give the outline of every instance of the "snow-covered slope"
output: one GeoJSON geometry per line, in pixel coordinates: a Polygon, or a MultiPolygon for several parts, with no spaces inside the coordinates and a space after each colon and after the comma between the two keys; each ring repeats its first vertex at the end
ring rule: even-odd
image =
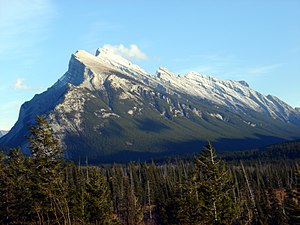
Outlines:
{"type": "Polygon", "coordinates": [[[280,119],[289,122],[299,115],[298,111],[293,108],[279,99],[271,95],[265,96],[250,88],[248,84],[244,81],[221,80],[210,76],[206,76],[196,72],[190,72],[182,76],[176,75],[165,68],[160,67],[155,74],[156,79],[167,89],[188,95],[192,96],[196,99],[200,99],[209,101],[213,104],[226,106],[226,107],[246,113],[250,110],[264,113],[276,119],[280,119]]]}
{"type": "Polygon", "coordinates": [[[114,68],[118,68],[123,71],[147,76],[148,75],[146,71],[137,65],[136,65],[124,58],[111,52],[109,49],[102,48],[98,48],[100,49],[97,49],[96,54],[95,56],[104,64],[109,65],[114,68]]]}
{"type": "Polygon", "coordinates": [[[241,139],[252,140],[251,144],[263,145],[272,143],[276,140],[300,137],[300,113],[298,109],[294,109],[276,97],[270,95],[266,96],[250,88],[245,81],[223,80],[193,72],[178,76],[164,67],[160,67],[154,75],[150,75],[144,70],[126,59],[114,54],[107,49],[98,49],[95,55],[82,50],[78,51],[71,56],[68,71],[51,87],[41,94],[35,95],[33,99],[23,104],[20,111],[19,119],[9,133],[0,139],[0,145],[11,147],[27,145],[24,137],[27,133],[28,125],[34,123],[36,115],[46,115],[56,135],[67,150],[67,154],[70,158],[87,156],[96,158],[105,155],[127,152],[142,152],[146,153],[163,152],[178,152],[186,149],[197,150],[195,143],[208,140],[217,140],[220,144],[229,143],[228,140],[238,140],[246,146],[246,142],[241,139]]]}
{"type": "Polygon", "coordinates": [[[70,83],[76,85],[80,84],[91,89],[102,89],[104,81],[107,77],[106,70],[118,71],[139,80],[147,85],[163,90],[171,94],[177,93],[178,95],[183,94],[191,96],[197,99],[202,99],[218,105],[222,105],[246,113],[250,109],[255,111],[264,113],[276,119],[277,118],[289,122],[299,115],[299,110],[293,108],[276,97],[271,95],[265,96],[258,92],[250,88],[246,81],[242,81],[222,80],[195,72],[190,72],[181,76],[176,74],[161,66],[157,71],[154,76],[149,75],[145,70],[127,60],[111,52],[107,49],[98,49],[95,56],[82,50],[75,53],[72,57],[69,70],[61,79],[64,83],[70,83]]]}

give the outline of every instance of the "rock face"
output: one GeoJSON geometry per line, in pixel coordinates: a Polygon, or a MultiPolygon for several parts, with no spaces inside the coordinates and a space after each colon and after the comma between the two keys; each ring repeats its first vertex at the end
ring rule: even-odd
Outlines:
{"type": "Polygon", "coordinates": [[[72,55],[67,72],[50,88],[22,105],[18,121],[8,134],[0,139],[0,145],[11,147],[21,146],[25,152],[26,142],[23,136],[27,134],[28,126],[33,123],[36,115],[46,115],[56,135],[65,147],[66,157],[75,160],[84,160],[88,158],[90,162],[111,161],[141,160],[173,154],[182,154],[199,150],[207,140],[213,141],[215,146],[221,150],[246,149],[300,137],[300,112],[274,96],[265,96],[250,88],[248,84],[244,81],[221,80],[194,72],[179,76],[173,73],[164,67],[160,67],[154,75],[150,75],[140,67],[106,49],[97,49],[96,56],[81,50],[72,55]]]}

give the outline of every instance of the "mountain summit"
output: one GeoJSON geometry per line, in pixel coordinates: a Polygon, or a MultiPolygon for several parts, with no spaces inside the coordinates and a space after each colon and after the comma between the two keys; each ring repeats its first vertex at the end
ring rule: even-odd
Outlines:
{"type": "Polygon", "coordinates": [[[107,49],[97,49],[95,56],[81,49],[71,56],[68,70],[53,86],[22,105],[18,120],[9,133],[0,139],[0,145],[11,147],[21,146],[26,152],[26,141],[24,137],[27,133],[28,126],[34,122],[36,115],[43,115],[47,117],[55,133],[65,148],[66,157],[75,160],[88,158],[90,162],[119,161],[146,159],[173,154],[181,154],[197,151],[207,139],[213,141],[215,146],[222,150],[231,150],[253,148],[276,142],[300,137],[300,112],[274,96],[265,96],[254,90],[244,81],[223,80],[193,72],[179,76],[161,66],[154,75],[148,74],[145,70],[107,49]]]}

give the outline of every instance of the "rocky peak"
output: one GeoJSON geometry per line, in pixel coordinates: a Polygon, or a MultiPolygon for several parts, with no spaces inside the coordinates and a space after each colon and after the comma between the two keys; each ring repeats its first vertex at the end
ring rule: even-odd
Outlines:
{"type": "Polygon", "coordinates": [[[161,66],[162,67],[159,67],[155,74],[155,77],[162,79],[174,78],[178,76],[166,68],[161,66]]]}
{"type": "Polygon", "coordinates": [[[237,82],[239,82],[239,83],[246,87],[250,87],[248,83],[246,81],[242,80],[237,82]]]}
{"type": "Polygon", "coordinates": [[[204,78],[208,79],[208,77],[197,72],[192,71],[187,73],[183,76],[186,78],[192,80],[198,80],[202,78],[204,78]]]}
{"type": "Polygon", "coordinates": [[[116,54],[111,50],[107,48],[98,48],[95,55],[97,58],[109,63],[118,64],[128,67],[132,65],[132,63],[128,60],[119,55],[116,54]]]}
{"type": "Polygon", "coordinates": [[[137,74],[147,75],[148,73],[143,69],[137,65],[134,64],[130,61],[121,56],[116,54],[111,50],[107,48],[98,48],[96,51],[95,57],[101,62],[113,67],[120,69],[122,71],[137,74]]]}
{"type": "Polygon", "coordinates": [[[83,55],[87,55],[89,53],[82,51],[77,51],[76,53],[71,56],[71,58],[69,62],[68,71],[58,80],[57,84],[58,84],[61,86],[65,85],[68,83],[75,85],[78,85],[83,82],[84,77],[83,76],[86,65],[83,63],[87,60],[82,60],[83,56],[83,55]]]}

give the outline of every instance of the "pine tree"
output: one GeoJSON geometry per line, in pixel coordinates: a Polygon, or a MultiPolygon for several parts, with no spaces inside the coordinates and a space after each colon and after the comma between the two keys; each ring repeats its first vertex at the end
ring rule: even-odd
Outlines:
{"type": "Polygon", "coordinates": [[[67,197],[68,203],[70,210],[70,215],[72,219],[73,224],[84,224],[86,219],[86,208],[87,200],[86,195],[87,197],[86,188],[86,180],[85,173],[83,169],[80,165],[77,166],[73,163],[72,163],[68,165],[68,168],[66,172],[66,184],[68,188],[67,197]]]}
{"type": "Polygon", "coordinates": [[[37,116],[36,121],[36,125],[30,127],[29,130],[32,134],[26,139],[28,139],[31,152],[30,160],[31,184],[32,199],[34,200],[34,209],[39,223],[46,223],[57,224],[62,222],[66,224],[71,224],[67,199],[66,184],[64,180],[65,164],[62,158],[62,149],[59,144],[59,141],[53,136],[52,130],[45,117],[37,116]]]}
{"type": "Polygon", "coordinates": [[[237,218],[239,214],[240,208],[240,202],[235,200],[233,194],[235,190],[235,184],[232,177],[231,173],[226,166],[224,162],[217,158],[215,150],[210,143],[209,143],[203,151],[200,157],[195,157],[195,170],[193,174],[192,180],[197,192],[195,197],[199,199],[198,202],[200,208],[201,220],[203,224],[232,224],[237,218]]]}
{"type": "Polygon", "coordinates": [[[88,174],[86,182],[86,208],[85,206],[86,214],[86,222],[89,222],[93,224],[106,225],[112,225],[112,204],[110,198],[110,192],[108,186],[105,181],[103,176],[98,168],[94,167],[86,167],[86,171],[88,174]]]}
{"type": "Polygon", "coordinates": [[[136,196],[133,189],[128,176],[127,176],[123,178],[124,180],[123,185],[124,183],[124,190],[123,197],[121,201],[121,211],[120,209],[121,220],[124,222],[121,224],[130,225],[141,225],[143,222],[143,211],[138,198],[136,196]]]}
{"type": "Polygon", "coordinates": [[[18,223],[27,221],[31,221],[33,214],[32,202],[30,186],[30,176],[29,178],[30,173],[28,170],[28,159],[21,152],[19,148],[17,149],[11,149],[8,154],[7,173],[9,180],[9,188],[13,195],[13,199],[14,203],[11,201],[11,209],[14,209],[10,216],[15,218],[15,222],[18,223]]]}
{"type": "Polygon", "coordinates": [[[111,173],[108,178],[109,185],[111,190],[111,197],[113,201],[113,206],[114,210],[119,218],[121,217],[122,205],[122,201],[124,194],[124,178],[123,180],[124,175],[121,166],[113,165],[112,170],[111,168],[111,173]]]}
{"type": "Polygon", "coordinates": [[[41,116],[37,116],[36,121],[36,125],[31,126],[29,129],[31,135],[27,137],[27,138],[30,143],[29,148],[31,151],[31,158],[35,160],[45,161],[45,163],[50,163],[51,167],[55,167],[55,165],[59,164],[59,162],[62,158],[62,148],[59,144],[59,142],[54,136],[52,130],[45,117],[41,116]]]}
{"type": "Polygon", "coordinates": [[[8,182],[7,169],[6,165],[4,164],[5,154],[2,152],[0,152],[0,220],[1,224],[9,224],[10,222],[10,212],[9,205],[10,201],[9,197],[10,195],[10,191],[8,182]]]}
{"type": "Polygon", "coordinates": [[[201,206],[199,197],[199,193],[196,186],[196,182],[189,182],[187,181],[180,190],[179,188],[177,195],[177,198],[175,198],[175,204],[178,208],[176,210],[174,218],[176,218],[176,220],[172,222],[175,224],[183,224],[194,225],[201,224],[203,220],[201,212],[201,206]]]}
{"type": "Polygon", "coordinates": [[[7,163],[0,166],[0,172],[1,176],[0,181],[1,182],[0,187],[1,199],[0,208],[1,220],[2,224],[22,224],[31,221],[32,214],[31,199],[31,194],[29,186],[28,171],[28,161],[26,157],[22,154],[19,148],[15,149],[11,149],[7,156],[7,163]]]}

